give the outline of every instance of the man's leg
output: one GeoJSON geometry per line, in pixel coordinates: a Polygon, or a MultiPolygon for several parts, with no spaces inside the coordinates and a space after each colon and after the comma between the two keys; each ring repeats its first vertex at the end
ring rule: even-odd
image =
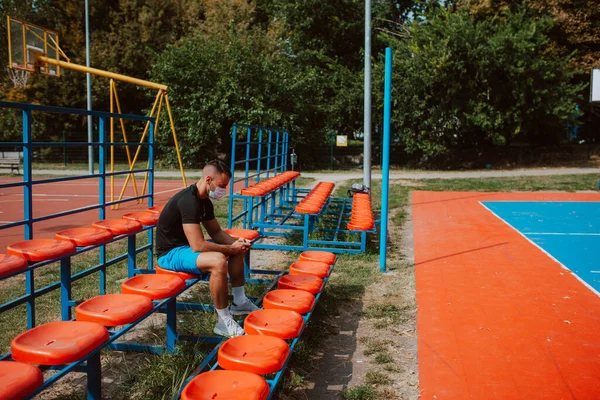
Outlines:
{"type": "Polygon", "coordinates": [[[207,252],[205,253],[200,253],[196,259],[196,266],[201,272],[210,274],[209,283],[209,289],[214,302],[217,309],[222,309],[228,307],[228,294],[227,271],[227,259],[222,253],[214,252],[207,252]]]}
{"type": "Polygon", "coordinates": [[[232,287],[236,287],[243,286],[245,282],[244,275],[244,253],[238,254],[230,256],[228,264],[228,268],[229,276],[231,281],[232,287]]]}
{"type": "Polygon", "coordinates": [[[204,273],[210,273],[209,284],[209,288],[214,302],[218,317],[218,322],[213,331],[220,335],[230,337],[243,335],[244,331],[232,317],[228,304],[227,260],[225,256],[221,253],[214,252],[200,253],[196,259],[196,267],[204,273]]]}
{"type": "Polygon", "coordinates": [[[232,284],[233,304],[231,307],[231,313],[235,315],[243,315],[251,313],[251,312],[260,309],[250,301],[246,296],[244,288],[245,279],[244,276],[244,253],[230,256],[228,266],[229,276],[232,284]]]}

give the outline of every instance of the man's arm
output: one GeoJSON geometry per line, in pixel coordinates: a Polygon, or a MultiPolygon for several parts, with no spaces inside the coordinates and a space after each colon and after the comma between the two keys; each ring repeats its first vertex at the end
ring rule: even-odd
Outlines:
{"type": "Polygon", "coordinates": [[[214,241],[215,243],[227,245],[232,244],[237,240],[221,229],[221,227],[216,218],[210,220],[202,222],[207,232],[214,241]]]}
{"type": "Polygon", "coordinates": [[[205,239],[199,224],[183,224],[183,229],[191,248],[195,252],[219,252],[228,255],[238,254],[247,250],[247,246],[237,240],[230,244],[220,244],[207,241],[205,239]]]}

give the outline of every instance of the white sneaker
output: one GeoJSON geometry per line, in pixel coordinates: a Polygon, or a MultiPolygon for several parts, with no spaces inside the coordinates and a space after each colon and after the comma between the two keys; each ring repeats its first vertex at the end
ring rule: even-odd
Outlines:
{"type": "Polygon", "coordinates": [[[236,315],[245,315],[249,314],[254,311],[258,310],[262,310],[248,299],[246,301],[238,305],[237,306],[234,302],[230,307],[231,314],[236,315]]]}
{"type": "Polygon", "coordinates": [[[231,317],[226,317],[222,319],[220,317],[214,329],[214,333],[218,335],[227,337],[231,338],[232,337],[244,335],[245,333],[238,323],[231,317]]]}

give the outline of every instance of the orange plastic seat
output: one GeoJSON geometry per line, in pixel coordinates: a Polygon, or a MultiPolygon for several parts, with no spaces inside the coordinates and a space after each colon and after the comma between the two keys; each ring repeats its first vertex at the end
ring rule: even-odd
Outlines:
{"type": "Polygon", "coordinates": [[[148,312],[153,308],[152,300],[145,296],[130,294],[109,294],[94,297],[82,303],[76,307],[76,320],[81,321],[94,322],[104,326],[118,326],[128,324],[133,322],[148,312]]]}
{"type": "Polygon", "coordinates": [[[81,247],[96,245],[105,243],[113,238],[112,234],[108,231],[104,229],[94,228],[74,228],[61,231],[55,234],[55,239],[68,241],[76,246],[81,247]]]}
{"type": "Polygon", "coordinates": [[[263,305],[264,309],[277,309],[294,311],[300,314],[305,314],[311,311],[315,302],[315,297],[311,294],[305,291],[300,290],[282,289],[278,289],[267,293],[263,299],[263,305]]]}
{"type": "Polygon", "coordinates": [[[41,239],[33,239],[12,244],[6,248],[8,254],[21,257],[28,261],[35,262],[49,260],[67,255],[76,251],[76,247],[71,243],[63,240],[41,239]]]}
{"type": "Polygon", "coordinates": [[[264,378],[252,373],[242,371],[220,370],[213,370],[199,375],[190,381],[183,390],[181,394],[181,400],[267,400],[270,389],[264,378]]]}
{"type": "Polygon", "coordinates": [[[364,216],[360,215],[355,217],[354,216],[352,217],[350,222],[356,224],[374,224],[375,220],[372,217],[368,216],[364,216]]]}
{"type": "Polygon", "coordinates": [[[154,300],[158,300],[168,298],[173,296],[185,288],[185,281],[178,277],[173,275],[163,274],[146,274],[133,277],[122,283],[122,294],[135,294],[142,295],[154,300]]]}
{"type": "Polygon", "coordinates": [[[15,272],[28,268],[28,263],[24,258],[11,255],[0,254],[0,277],[15,272]]]}
{"type": "Polygon", "coordinates": [[[144,212],[136,212],[123,215],[122,218],[128,220],[136,221],[140,223],[144,226],[151,226],[157,224],[159,218],[159,214],[152,212],[146,211],[144,212]]]}
{"type": "Polygon", "coordinates": [[[108,219],[104,220],[98,221],[92,224],[93,227],[107,230],[113,235],[131,234],[142,230],[142,226],[139,222],[131,220],[121,219],[108,219]]]}
{"type": "Polygon", "coordinates": [[[313,275],[285,275],[279,279],[278,284],[278,289],[290,289],[303,290],[316,295],[322,290],[323,286],[323,280],[313,275]]]}
{"type": "Polygon", "coordinates": [[[289,355],[290,351],[288,344],[283,340],[277,337],[269,336],[245,335],[228,339],[220,348],[218,352],[218,362],[220,367],[224,369],[250,372],[258,374],[268,374],[276,372],[282,369],[289,355]]]}
{"type": "Polygon", "coordinates": [[[149,208],[148,207],[147,211],[153,213],[160,214],[164,208],[164,206],[154,206],[149,208]]]}
{"type": "Polygon", "coordinates": [[[246,188],[241,190],[241,194],[247,196],[262,196],[266,194],[266,191],[261,188],[256,186],[251,186],[253,187],[246,188]]]}
{"type": "Polygon", "coordinates": [[[364,231],[372,229],[374,226],[373,224],[367,223],[348,223],[347,226],[348,230],[364,231]]]}
{"type": "Polygon", "coordinates": [[[329,276],[331,269],[330,265],[326,263],[322,262],[310,261],[297,261],[290,266],[289,273],[293,275],[303,274],[306,275],[312,275],[316,276],[320,278],[325,278],[329,276]]]}
{"type": "Polygon", "coordinates": [[[260,233],[258,231],[246,229],[236,228],[232,228],[230,229],[226,229],[225,232],[229,234],[231,236],[235,238],[243,238],[251,241],[256,239],[260,237],[260,233]]]}
{"type": "Polygon", "coordinates": [[[27,364],[11,361],[0,361],[0,390],[0,399],[20,400],[27,396],[37,388],[43,384],[43,376],[41,372],[37,367],[27,364]]]}
{"type": "Polygon", "coordinates": [[[298,337],[302,330],[304,324],[304,320],[300,314],[294,311],[289,310],[271,309],[256,310],[248,315],[244,321],[244,331],[249,335],[260,335],[273,336],[282,339],[292,339],[298,337]]]}
{"type": "Polygon", "coordinates": [[[306,214],[318,214],[321,209],[322,208],[317,205],[305,204],[300,203],[302,204],[298,204],[295,208],[295,211],[298,212],[306,214]]]}
{"type": "Polygon", "coordinates": [[[198,270],[198,274],[196,275],[191,274],[183,272],[174,271],[166,269],[163,268],[156,264],[155,269],[155,270],[157,274],[163,274],[167,275],[176,276],[180,278],[185,281],[186,280],[198,278],[202,276],[202,274],[200,270],[198,270]]]}
{"type": "Polygon", "coordinates": [[[334,253],[322,251],[305,251],[300,254],[299,261],[315,261],[324,262],[330,265],[335,264],[336,260],[336,256],[334,253]]]}
{"type": "Polygon", "coordinates": [[[46,365],[52,365],[67,364],[79,360],[108,340],[109,336],[107,329],[97,323],[74,321],[59,321],[38,326],[19,335],[11,343],[12,356],[15,360],[31,364],[46,365]]]}

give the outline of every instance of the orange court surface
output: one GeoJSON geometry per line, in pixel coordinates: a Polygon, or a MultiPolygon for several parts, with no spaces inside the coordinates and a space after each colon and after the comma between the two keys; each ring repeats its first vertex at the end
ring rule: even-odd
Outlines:
{"type": "MultiPolygon", "coordinates": [[[[99,183],[97,178],[39,184],[33,185],[33,217],[39,217],[75,209],[99,204],[99,183]]],[[[65,229],[80,227],[90,227],[93,222],[99,220],[99,211],[96,209],[75,214],[34,223],[34,238],[54,238],[55,233],[65,229]]],[[[0,188],[0,225],[22,220],[24,215],[23,187],[12,187],[10,188],[0,188]]],[[[154,180],[154,205],[164,205],[175,194],[183,188],[182,180],[154,180]]],[[[143,199],[142,203],[138,204],[136,200],[121,204],[119,209],[113,210],[106,208],[106,218],[120,218],[125,214],[138,211],[143,211],[147,209],[147,199],[143,199]]],[[[23,227],[19,226],[3,230],[0,239],[0,254],[8,246],[13,243],[24,240],[23,227]]],[[[115,179],[115,200],[117,200],[124,182],[120,179],[115,179]]],[[[126,188],[124,199],[135,196],[131,180],[126,188]]],[[[0,184],[22,182],[19,178],[1,177],[0,184]]],[[[110,179],[106,179],[106,202],[110,202],[110,179]]],[[[138,191],[141,193],[144,178],[137,178],[138,191]]],[[[197,182],[197,179],[187,179],[188,186],[197,182]]],[[[235,184],[242,186],[243,182],[235,184]]]]}
{"type": "Polygon", "coordinates": [[[416,286],[419,373],[422,399],[600,399],[600,298],[596,292],[545,252],[482,205],[479,201],[589,202],[598,201],[600,195],[591,193],[510,193],[412,192],[416,286]]]}

